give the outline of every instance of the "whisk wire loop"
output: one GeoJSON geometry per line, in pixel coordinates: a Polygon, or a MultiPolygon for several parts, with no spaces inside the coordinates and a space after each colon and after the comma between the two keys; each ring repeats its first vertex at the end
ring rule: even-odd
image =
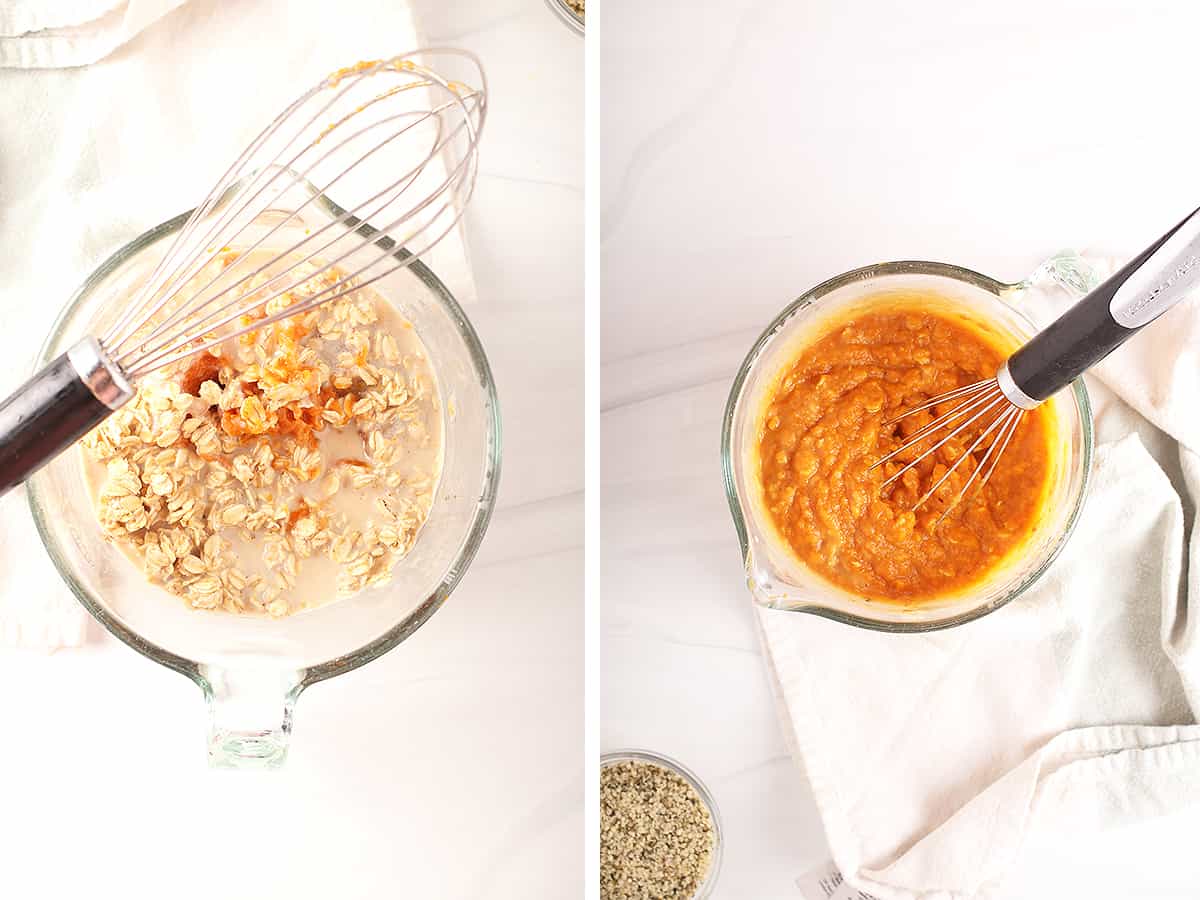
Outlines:
{"type": "Polygon", "coordinates": [[[998,396],[993,399],[974,416],[965,420],[956,426],[935,443],[884,481],[881,486],[885,487],[892,483],[921,462],[926,459],[976,421],[978,417],[1002,403],[1006,402],[1002,396],[998,396]]]}
{"type": "MultiPolygon", "coordinates": [[[[292,263],[275,275],[265,289],[275,288],[274,292],[261,297],[261,292],[235,298],[232,312],[226,312],[231,304],[219,307],[203,317],[195,317],[195,313],[221,299],[249,279],[277,262],[278,256],[232,284],[224,286],[217,294],[199,303],[194,300],[189,306],[190,315],[183,328],[175,327],[175,337],[163,338],[166,325],[159,327],[138,346],[143,354],[142,369],[150,370],[169,363],[157,363],[158,358],[189,345],[192,339],[189,334],[203,333],[220,328],[267,305],[271,301],[313,281],[364,247],[371,240],[360,240],[337,256],[328,259],[314,271],[308,272],[281,287],[277,287],[283,276],[310,261],[355,231],[336,232],[333,238],[299,258],[305,247],[327,231],[354,219],[377,214],[399,199],[394,196],[371,211],[364,208],[393,189],[392,185],[350,210],[345,211],[333,220],[294,245],[281,256],[292,263]]],[[[444,191],[440,190],[416,206],[408,208],[402,215],[383,226],[379,231],[385,235],[415,217],[444,191]]],[[[339,280],[335,286],[347,285],[345,293],[364,285],[351,283],[350,279],[393,253],[390,248],[386,248],[369,263],[350,275],[339,280]]],[[[196,296],[234,269],[241,260],[249,258],[248,253],[266,239],[265,235],[241,255],[229,269],[215,276],[196,296]]],[[[240,330],[224,334],[214,344],[270,323],[256,321],[240,330]]],[[[410,264],[411,259],[405,258],[386,274],[410,264]]],[[[333,298],[326,289],[320,292],[323,303],[333,298]]],[[[272,228],[272,234],[289,221],[291,217],[272,228]]],[[[289,307],[289,314],[299,313],[300,307],[289,307]]],[[[314,194],[301,208],[320,196],[314,194]]],[[[467,164],[465,160],[459,162],[458,169],[467,164]]],[[[456,218],[446,231],[458,224],[456,218]]],[[[433,244],[445,234],[434,237],[433,244]]],[[[188,354],[200,351],[189,349],[188,354]]]]}
{"type": "Polygon", "coordinates": [[[134,379],[238,336],[308,310],[384,278],[424,255],[456,228],[478,177],[478,143],[487,114],[487,80],[476,57],[464,51],[437,48],[363,64],[332,74],[295,100],[250,143],[188,220],[133,299],[100,340],[120,367],[134,379]],[[479,87],[474,90],[437,72],[422,60],[445,57],[467,62],[479,87]],[[179,295],[216,256],[231,248],[238,252],[183,301],[179,295]],[[336,211],[334,219],[307,227],[305,212],[321,199],[336,211]],[[298,231],[290,245],[263,261],[256,252],[289,229],[298,231]],[[336,204],[325,193],[332,188],[354,192],[352,202],[336,204]],[[399,81],[380,91],[369,84],[376,76],[399,81]],[[270,312],[269,303],[287,294],[293,295],[285,308],[270,312]],[[357,86],[366,85],[370,96],[350,96],[357,86]]]}
{"type": "Polygon", "coordinates": [[[876,461],[870,468],[874,469],[932,439],[937,434],[950,428],[946,433],[882,482],[881,489],[893,483],[964,431],[991,416],[966,448],[914,503],[910,510],[915,512],[927,503],[962,465],[988,442],[982,456],[966,477],[962,485],[934,523],[934,528],[938,527],[974,486],[981,487],[989,481],[995,471],[1001,457],[1013,438],[1026,411],[1008,398],[995,378],[969,384],[937,396],[883,422],[885,427],[916,413],[958,401],[950,410],[937,416],[910,436],[898,447],[876,461]]]}
{"type": "MultiPolygon", "coordinates": [[[[998,438],[999,449],[994,456],[986,472],[979,483],[981,487],[987,483],[995,470],[1001,456],[1011,441],[1026,411],[1018,407],[1014,407],[1009,413],[1010,421],[1006,429],[998,438]]],[[[989,447],[989,456],[992,449],[989,447]]],[[[985,455],[985,463],[987,458],[985,455]]]]}
{"type": "MultiPolygon", "coordinates": [[[[326,85],[325,81],[299,97],[272,121],[245,149],[223,174],[202,202],[196,207],[132,302],[114,324],[104,342],[115,348],[136,329],[136,322],[147,320],[153,313],[146,310],[146,305],[159,295],[165,279],[172,279],[163,294],[171,294],[170,286],[180,283],[180,275],[187,271],[188,265],[176,266],[176,258],[180,251],[196,238],[197,227],[217,206],[237,180],[238,174],[247,171],[249,161],[268,140],[291,119],[292,115],[326,85]]],[[[225,223],[235,207],[228,205],[224,215],[212,222],[209,230],[199,242],[203,246],[225,223]]],[[[333,97],[306,122],[301,127],[301,132],[310,126],[352,86],[348,83],[346,89],[333,97]]]]}
{"type": "Polygon", "coordinates": [[[886,426],[902,420],[914,414],[957,398],[985,389],[993,381],[989,380],[982,380],[941,394],[922,404],[915,406],[896,416],[884,421],[882,425],[886,426]]]}
{"type": "MultiPolygon", "coordinates": [[[[370,243],[378,243],[378,237],[372,234],[368,239],[326,262],[315,270],[261,298],[248,302],[241,297],[231,312],[225,313],[223,318],[213,321],[213,317],[227,310],[229,305],[222,307],[202,321],[202,330],[189,321],[190,331],[175,338],[170,345],[161,345],[148,353],[139,366],[132,371],[135,376],[168,365],[172,362],[216,346],[223,342],[308,310],[370,284],[410,264],[413,257],[403,254],[397,256],[391,245],[381,245],[382,249],[366,263],[306,299],[264,318],[252,318],[251,322],[231,331],[208,334],[268,305],[272,300],[294,291],[300,286],[310,283],[370,243]],[[367,281],[354,280],[389,256],[398,260],[391,267],[367,281]],[[188,336],[199,330],[203,336],[199,338],[188,336]]],[[[307,262],[323,250],[340,240],[339,236],[295,263],[287,271],[307,262]]],[[[382,228],[385,233],[412,217],[409,212],[382,228]]],[[[441,235],[434,238],[439,241],[457,223],[452,221],[441,235]]],[[[292,248],[291,254],[306,242],[292,248]]]]}
{"type": "MultiPolygon", "coordinates": [[[[204,285],[195,291],[192,302],[188,306],[176,310],[156,326],[140,343],[138,347],[146,347],[173,325],[240,287],[244,283],[270,266],[272,262],[263,263],[237,281],[226,285],[220,293],[202,302],[196,302],[215,284],[251,254],[291,222],[301,221],[301,213],[319,198],[321,194],[313,194],[304,201],[253,243],[243,249],[238,259],[230,268],[215,275],[204,285]]],[[[203,254],[196,253],[189,261],[179,275],[161,295],[157,303],[146,315],[151,322],[157,314],[173,295],[169,292],[176,282],[185,283],[197,274],[203,263],[207,261],[203,254]]],[[[358,208],[345,211],[336,219],[321,227],[318,232],[290,249],[293,253],[310,240],[341,223],[361,210],[362,206],[395,189],[397,185],[392,184],[377,193],[358,208]]],[[[323,156],[302,172],[292,172],[286,168],[281,168],[271,180],[289,172],[293,176],[286,186],[284,192],[303,182],[310,170],[327,158],[323,156]]],[[[360,156],[351,166],[357,165],[384,147],[391,141],[403,136],[408,126],[360,156]]],[[[436,147],[421,163],[415,166],[401,178],[411,180],[436,153],[436,147]]],[[[335,185],[346,173],[342,172],[326,186],[326,190],[335,185]]],[[[378,126],[373,124],[344,140],[343,144],[369,129],[378,126]]],[[[134,347],[117,356],[118,362],[139,348],[134,347]]],[[[272,182],[268,183],[244,202],[249,203],[272,182]]],[[[328,150],[327,156],[337,151],[339,145],[328,150]]],[[[406,116],[411,114],[402,114],[379,123],[406,116]]],[[[364,218],[373,213],[362,211],[360,215],[364,218]]],[[[296,267],[300,263],[293,263],[286,272],[296,267]]],[[[233,235],[238,237],[245,229],[241,229],[233,235]]],[[[204,322],[196,322],[197,328],[202,328],[204,322]]]]}
{"type": "MultiPolygon", "coordinates": [[[[952,475],[996,429],[1005,420],[1007,413],[1002,410],[992,421],[974,440],[966,449],[926,491],[914,504],[913,510],[918,509],[934,495],[937,491],[952,475]]],[[[967,484],[969,485],[971,478],[978,470],[978,466],[968,477],[967,484]]]]}
{"type": "MultiPolygon", "coordinates": [[[[870,468],[876,468],[919,445],[930,435],[946,427],[952,422],[976,409],[989,401],[1001,397],[998,391],[990,391],[985,387],[977,389],[976,394],[957,396],[963,401],[945,413],[938,416],[909,436],[904,443],[875,462],[870,468]]],[[[931,403],[924,404],[922,408],[926,409],[955,398],[946,395],[931,403]]],[[[900,416],[885,422],[884,426],[904,418],[900,416]]]]}

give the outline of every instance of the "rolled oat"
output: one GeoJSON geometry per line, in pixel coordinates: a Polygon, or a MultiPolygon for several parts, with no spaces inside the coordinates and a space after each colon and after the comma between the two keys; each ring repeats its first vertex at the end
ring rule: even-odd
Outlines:
{"type": "MultiPolygon", "coordinates": [[[[83,446],[99,519],[106,536],[142,566],[145,576],[195,608],[282,616],[389,581],[394,566],[409,552],[430,511],[441,465],[441,407],[430,361],[412,327],[374,291],[361,288],[337,300],[221,344],[217,350],[158,372],[141,382],[137,396],[86,437],[83,446]]],[[[259,319],[302,299],[287,293],[268,304],[259,319]]],[[[245,285],[247,293],[264,288],[269,275],[245,285]]],[[[209,265],[224,268],[235,255],[228,252],[209,265]]],[[[343,275],[334,268],[323,276],[329,282],[343,275]]]]}

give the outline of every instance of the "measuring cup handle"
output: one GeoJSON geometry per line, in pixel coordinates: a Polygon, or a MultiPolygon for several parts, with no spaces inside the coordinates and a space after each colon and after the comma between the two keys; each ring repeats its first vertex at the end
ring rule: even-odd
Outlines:
{"type": "Polygon", "coordinates": [[[1019,304],[1031,289],[1052,284],[1061,288],[1073,299],[1080,299],[1104,281],[1105,273],[1101,271],[1104,261],[1072,249],[1063,249],[1043,261],[1026,279],[1014,284],[1006,285],[1002,296],[1012,304],[1019,304]]]}
{"type": "Polygon", "coordinates": [[[210,665],[201,667],[210,721],[208,760],[211,767],[247,769],[278,768],[285,762],[290,741],[294,704],[303,688],[302,673],[268,668],[224,668],[210,665]]]}

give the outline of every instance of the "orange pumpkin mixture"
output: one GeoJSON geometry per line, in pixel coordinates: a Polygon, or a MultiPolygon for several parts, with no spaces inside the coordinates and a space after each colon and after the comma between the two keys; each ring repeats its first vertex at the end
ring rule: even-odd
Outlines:
{"type": "Polygon", "coordinates": [[[1038,521],[1051,476],[1050,437],[1054,430],[1045,407],[1026,413],[986,484],[974,484],[964,497],[953,504],[967,478],[981,463],[997,428],[917,511],[912,507],[964,452],[992,419],[987,415],[885,488],[882,483],[948,432],[943,432],[877,468],[870,468],[938,414],[953,408],[955,400],[885,426],[885,422],[941,393],[994,376],[1012,348],[926,297],[923,302],[872,307],[843,322],[806,347],[781,373],[768,396],[761,418],[758,452],[765,505],[778,531],[801,561],[833,583],[866,599],[912,604],[932,599],[980,581],[1028,538],[1038,521]]]}

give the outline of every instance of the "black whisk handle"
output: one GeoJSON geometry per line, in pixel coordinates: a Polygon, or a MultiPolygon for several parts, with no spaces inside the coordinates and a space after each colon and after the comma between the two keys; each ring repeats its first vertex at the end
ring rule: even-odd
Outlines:
{"type": "Polygon", "coordinates": [[[0,497],[19,484],[98,424],[133,395],[133,390],[123,374],[94,338],[85,338],[38,372],[0,404],[0,497]]]}
{"type": "Polygon", "coordinates": [[[1030,408],[1057,392],[1200,286],[1200,212],[1199,208],[1086,296],[1014,354],[1000,374],[1001,388],[1016,404],[1030,408]]]}

